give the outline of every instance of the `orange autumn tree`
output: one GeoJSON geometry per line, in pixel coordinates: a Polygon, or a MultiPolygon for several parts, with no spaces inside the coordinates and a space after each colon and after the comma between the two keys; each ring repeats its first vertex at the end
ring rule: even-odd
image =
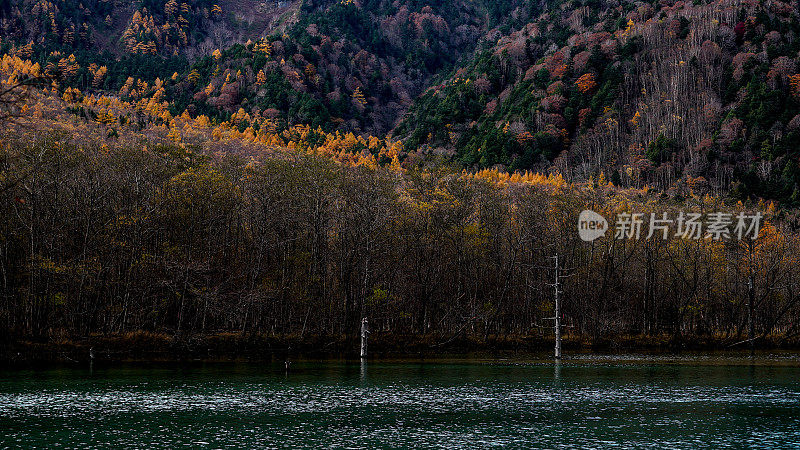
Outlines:
{"type": "Polygon", "coordinates": [[[791,89],[792,95],[798,98],[800,98],[800,74],[796,74],[794,75],[790,75],[789,77],[789,81],[791,89]]]}
{"type": "Polygon", "coordinates": [[[578,78],[578,79],[575,83],[580,92],[585,94],[591,92],[596,88],[598,84],[595,78],[595,75],[591,73],[587,73],[578,78]]]}
{"type": "Polygon", "coordinates": [[[220,6],[216,4],[215,3],[211,9],[211,16],[216,19],[222,16],[222,10],[220,6]]]}

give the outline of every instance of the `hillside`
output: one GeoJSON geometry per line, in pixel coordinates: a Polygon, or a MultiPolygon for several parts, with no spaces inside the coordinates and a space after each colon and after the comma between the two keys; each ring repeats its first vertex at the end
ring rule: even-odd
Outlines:
{"type": "Polygon", "coordinates": [[[137,54],[171,56],[178,53],[192,57],[210,53],[213,49],[260,36],[266,32],[278,29],[283,23],[284,16],[290,17],[300,2],[265,0],[143,0],[131,1],[109,0],[65,0],[53,2],[45,0],[5,0],[0,3],[3,36],[21,44],[32,44],[37,51],[69,48],[97,53],[108,52],[112,55],[137,54]]]}
{"type": "Polygon", "coordinates": [[[777,2],[608,2],[566,2],[550,9],[520,29],[506,35],[496,34],[496,43],[418,99],[396,132],[410,148],[424,148],[450,153],[467,167],[487,167],[499,164],[511,169],[557,170],[570,178],[587,179],[603,172],[617,184],[651,186],[664,190],[680,190],[685,185],[703,192],[729,192],[744,197],[756,195],[798,202],[798,158],[800,149],[800,78],[798,62],[800,24],[796,4],[777,2]]]}
{"type": "Polygon", "coordinates": [[[59,5],[11,0],[3,5],[3,50],[57,70],[61,60],[74,54],[76,70],[56,73],[61,84],[83,90],[120,91],[129,79],[150,83],[176,75],[183,82],[165,92],[174,113],[189,112],[227,120],[242,107],[248,113],[266,113],[288,125],[302,124],[359,133],[384,134],[391,130],[416,97],[429,86],[431,79],[470,54],[490,25],[503,21],[508,8],[489,1],[434,2],[342,1],[265,2],[157,1],[80,3],[72,0],[59,5]],[[105,68],[101,75],[89,69],[92,65],[105,68]],[[28,8],[35,13],[29,16],[21,12],[28,8]]]}
{"type": "MultiPolygon", "coordinates": [[[[469,169],[494,168],[512,171],[558,172],[571,181],[605,178],[620,186],[652,187],[678,198],[693,192],[776,199],[787,205],[800,204],[800,114],[800,11],[795,3],[746,1],[644,2],[572,0],[531,2],[380,0],[270,2],[178,0],[36,2],[28,0],[0,1],[3,52],[36,62],[62,96],[69,88],[76,100],[106,96],[141,109],[158,105],[156,116],[117,125],[168,126],[172,117],[185,116],[244,131],[279,133],[303,124],[318,132],[402,140],[401,162],[409,167],[444,156],[469,169]]],[[[78,116],[93,118],[98,111],[72,108],[78,116]]]]}

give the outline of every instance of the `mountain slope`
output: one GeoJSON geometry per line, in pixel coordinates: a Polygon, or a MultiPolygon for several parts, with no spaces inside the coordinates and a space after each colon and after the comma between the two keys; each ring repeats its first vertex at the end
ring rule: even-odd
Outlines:
{"type": "Polygon", "coordinates": [[[580,180],[603,173],[622,184],[654,185],[664,189],[733,190],[744,197],[750,194],[798,200],[800,125],[799,23],[797,6],[780,2],[673,2],[648,3],[568,1],[550,9],[518,31],[498,37],[496,43],[440,85],[431,88],[417,100],[395,134],[406,139],[407,147],[451,153],[468,167],[485,167],[500,164],[511,169],[557,170],[580,180]]]}
{"type": "Polygon", "coordinates": [[[518,1],[499,2],[462,0],[455,3],[443,2],[369,0],[276,2],[189,0],[142,0],[135,2],[96,1],[85,4],[71,0],[57,6],[44,1],[6,0],[2,9],[5,51],[57,68],[63,59],[73,54],[78,67],[74,73],[55,73],[61,83],[84,90],[120,91],[129,80],[153,83],[176,74],[187,82],[166,93],[178,114],[187,108],[225,121],[242,107],[248,113],[268,113],[288,125],[299,123],[361,133],[383,134],[391,130],[416,96],[428,87],[430,80],[471,54],[481,36],[495,23],[510,23],[507,13],[518,1]],[[88,66],[107,67],[100,78],[88,66]],[[33,15],[21,13],[31,8],[33,15]]]}
{"type": "Polygon", "coordinates": [[[84,1],[2,0],[0,6],[1,51],[37,62],[61,95],[78,98],[86,95],[111,97],[157,114],[131,121],[139,127],[168,125],[178,115],[257,134],[266,126],[270,135],[305,125],[318,132],[386,136],[404,141],[401,158],[407,166],[437,155],[455,159],[465,167],[559,172],[571,180],[609,179],[619,186],[652,186],[676,196],[706,192],[765,197],[800,204],[800,11],[796,3],[727,0],[642,2],[583,0],[520,1],[320,0],[277,2],[188,0],[84,1]]]}

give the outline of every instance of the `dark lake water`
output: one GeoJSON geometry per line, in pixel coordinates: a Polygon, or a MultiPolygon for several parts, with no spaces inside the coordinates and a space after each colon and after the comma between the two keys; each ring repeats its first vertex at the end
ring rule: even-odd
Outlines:
{"type": "Polygon", "coordinates": [[[387,447],[613,447],[800,447],[800,356],[787,355],[755,359],[707,357],[684,358],[586,357],[561,363],[464,360],[375,362],[313,361],[295,362],[287,374],[282,364],[133,364],[82,366],[0,370],[0,447],[79,448],[227,447],[292,448],[303,447],[364,448],[387,447]]]}

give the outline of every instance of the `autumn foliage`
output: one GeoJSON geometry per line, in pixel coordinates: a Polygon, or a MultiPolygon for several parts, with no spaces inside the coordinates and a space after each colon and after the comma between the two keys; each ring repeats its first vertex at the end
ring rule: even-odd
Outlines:
{"type": "Polygon", "coordinates": [[[593,91],[597,88],[598,84],[595,79],[595,75],[591,73],[588,73],[581,76],[577,79],[575,83],[580,92],[585,94],[593,91]]]}
{"type": "Polygon", "coordinates": [[[12,0],[1,2],[0,83],[0,318],[19,336],[81,335],[139,330],[181,332],[227,331],[330,336],[351,332],[359,317],[370,314],[384,332],[442,336],[535,334],[537,320],[551,313],[545,287],[551,276],[542,268],[557,250],[576,271],[565,290],[565,310],[577,334],[596,338],[622,333],[649,335],[712,334],[728,342],[740,340],[749,321],[762,338],[795,330],[798,318],[796,206],[800,205],[800,67],[797,5],[780,2],[558,2],[545,8],[537,2],[479,1],[430,2],[338,1],[259,2],[257,11],[244,11],[239,1],[173,0],[139,2],[12,0]],[[744,244],[674,239],[615,243],[606,238],[588,246],[576,238],[576,214],[589,206],[608,216],[624,210],[761,210],[769,217],[763,238],[744,244]],[[761,300],[747,307],[742,301],[751,294],[761,300]]]}

